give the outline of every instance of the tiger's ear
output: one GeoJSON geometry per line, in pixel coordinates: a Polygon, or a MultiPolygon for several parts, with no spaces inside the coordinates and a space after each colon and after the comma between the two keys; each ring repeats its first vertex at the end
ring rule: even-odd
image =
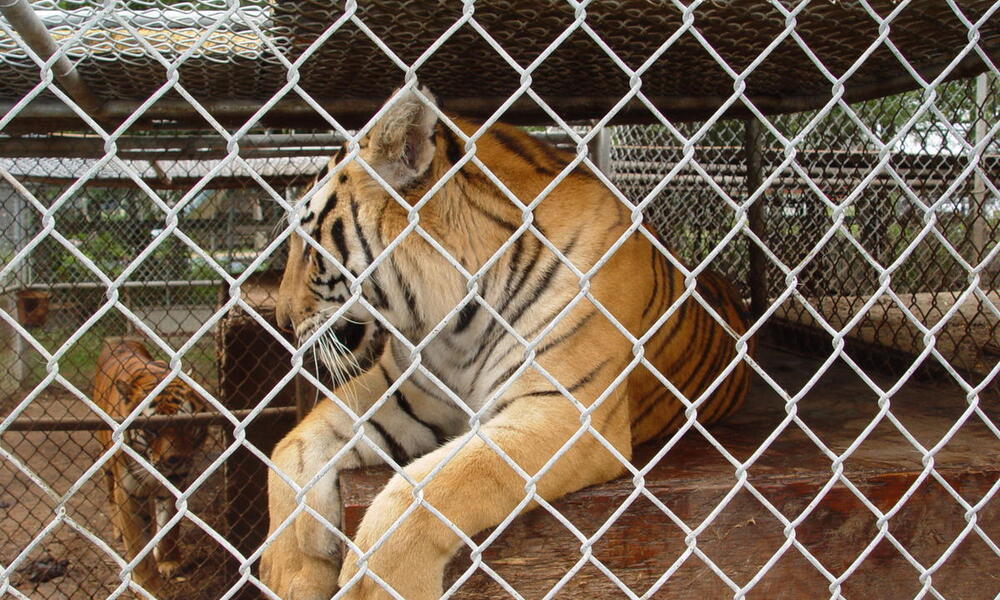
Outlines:
{"type": "MultiPolygon", "coordinates": [[[[390,100],[391,105],[368,134],[369,163],[394,188],[398,190],[422,176],[430,166],[434,155],[434,130],[438,119],[434,110],[423,101],[412,91],[394,93],[395,102],[390,100]]],[[[426,87],[419,90],[436,107],[436,99],[426,87]]]]}

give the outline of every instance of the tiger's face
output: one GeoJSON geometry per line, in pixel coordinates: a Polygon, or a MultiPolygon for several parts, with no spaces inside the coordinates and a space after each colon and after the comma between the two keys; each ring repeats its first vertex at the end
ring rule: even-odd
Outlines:
{"type": "MultiPolygon", "coordinates": [[[[312,186],[311,197],[298,213],[303,234],[295,231],[290,235],[288,258],[279,289],[276,316],[279,326],[292,329],[301,343],[323,330],[313,343],[313,351],[341,384],[370,368],[382,354],[388,336],[385,328],[366,306],[366,302],[392,322],[394,313],[414,308],[413,292],[394,273],[396,266],[391,252],[382,255],[406,221],[406,212],[360,162],[346,158],[349,154],[346,144],[323,169],[312,186]]],[[[428,173],[434,154],[433,139],[436,116],[411,93],[403,95],[359,143],[358,155],[387,184],[403,195],[428,173]]]]}
{"type": "Polygon", "coordinates": [[[374,361],[380,350],[378,342],[384,338],[383,330],[357,297],[360,293],[371,302],[381,291],[372,277],[357,285],[357,278],[373,261],[375,252],[369,239],[372,215],[384,209],[384,198],[368,185],[356,185],[368,176],[354,164],[341,164],[347,149],[343,149],[328,164],[317,178],[313,195],[300,211],[301,226],[306,235],[295,233],[290,236],[288,256],[278,295],[277,319],[280,326],[292,329],[301,342],[326,325],[325,331],[315,342],[314,350],[331,371],[356,370],[354,364],[336,363],[346,356],[361,357],[365,362],[374,361]],[[339,311],[339,317],[331,325],[326,323],[339,311]]]}
{"type": "MultiPolygon", "coordinates": [[[[180,487],[186,482],[192,470],[195,456],[206,440],[207,432],[203,424],[175,424],[154,425],[147,427],[131,427],[125,431],[125,442],[144,457],[158,472],[175,486],[180,487]]],[[[200,395],[183,381],[175,379],[162,389],[143,411],[142,416],[173,415],[191,414],[202,411],[205,404],[200,395]]],[[[162,374],[145,371],[130,382],[117,382],[128,411],[132,410],[149,395],[162,378],[162,374]]],[[[137,463],[129,464],[129,471],[138,487],[157,485],[156,477],[137,463]]]]}

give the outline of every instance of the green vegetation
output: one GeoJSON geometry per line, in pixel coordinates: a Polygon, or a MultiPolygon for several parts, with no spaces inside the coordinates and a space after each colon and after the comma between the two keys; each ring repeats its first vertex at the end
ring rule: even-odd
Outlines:
{"type": "MultiPolygon", "coordinates": [[[[84,393],[90,393],[97,356],[106,337],[123,335],[125,321],[119,316],[98,322],[65,351],[58,363],[58,372],[84,393]]],[[[182,359],[183,369],[208,389],[213,390],[217,383],[214,340],[210,334],[200,339],[182,359]]],[[[75,329],[67,326],[50,326],[32,331],[32,335],[50,352],[54,352],[74,335],[75,329]]],[[[33,350],[28,351],[29,377],[25,384],[34,385],[47,375],[47,366],[42,356],[33,350]]],[[[185,336],[160,336],[175,349],[189,339],[185,336]]],[[[154,358],[167,359],[151,342],[147,346],[154,354],[154,358]]]]}
{"type": "MultiPolygon", "coordinates": [[[[138,190],[87,186],[64,201],[56,215],[56,230],[67,239],[70,248],[50,235],[33,250],[30,259],[34,282],[95,282],[100,280],[90,267],[75,254],[80,253],[104,274],[113,279],[119,277],[129,265],[155,242],[156,246],[129,275],[130,282],[220,280],[220,273],[201,253],[190,247],[175,233],[157,242],[167,223],[163,210],[138,190]]],[[[225,272],[238,276],[257,255],[258,244],[273,230],[280,208],[265,200],[255,198],[251,190],[207,190],[186,202],[179,215],[178,231],[187,236],[225,272]],[[252,211],[255,202],[259,202],[264,208],[252,211]]],[[[134,287],[132,291],[134,301],[148,305],[179,303],[214,303],[215,290],[206,288],[180,289],[151,286],[140,291],[134,287]]],[[[33,192],[44,204],[54,203],[63,191],[55,186],[34,186],[33,192]]],[[[176,206],[183,196],[179,190],[164,190],[159,197],[167,206],[176,206]]],[[[29,235],[41,228],[40,218],[35,214],[33,223],[29,223],[29,235]]]]}

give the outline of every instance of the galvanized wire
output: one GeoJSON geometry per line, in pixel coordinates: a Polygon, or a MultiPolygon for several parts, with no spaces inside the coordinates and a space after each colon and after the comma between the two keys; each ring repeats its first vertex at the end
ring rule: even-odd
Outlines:
{"type": "MultiPolygon", "coordinates": [[[[545,3],[544,7],[466,2],[437,12],[416,3],[355,4],[202,2],[194,6],[140,1],[119,12],[114,2],[34,3],[60,45],[55,57],[43,60],[5,23],[0,25],[0,81],[10,106],[0,125],[11,125],[35,98],[60,101],[89,128],[86,147],[73,157],[4,154],[0,161],[0,283],[5,291],[46,291],[47,320],[30,324],[12,303],[0,309],[0,318],[17,354],[0,397],[0,469],[19,482],[17,501],[26,508],[0,558],[0,595],[38,597],[29,569],[51,554],[88,564],[42,594],[120,597],[131,588],[136,558],[124,556],[106,519],[99,472],[117,451],[156,471],[126,440],[142,406],[120,423],[102,412],[88,395],[97,345],[107,336],[141,335],[179,378],[203,394],[226,421],[213,427],[191,485],[174,493],[186,545],[200,552],[184,597],[231,597],[246,585],[274,597],[253,571],[261,552],[303,512],[336,529],[304,499],[352,448],[373,453],[413,487],[411,505],[366,552],[337,530],[359,572],[398,597],[366,562],[416,509],[426,510],[449,526],[473,561],[446,592],[450,596],[479,571],[514,598],[518,588],[481,556],[531,502],[562,524],[578,544],[579,558],[545,595],[552,598],[585,568],[597,570],[628,598],[655,597],[687,561],[700,561],[736,599],[748,597],[775,566],[791,555],[819,573],[834,600],[880,544],[893,548],[912,569],[921,597],[944,597],[938,572],[966,540],[977,538],[982,553],[1000,554],[980,519],[1000,485],[971,500],[935,467],[938,453],[973,423],[1000,439],[1000,431],[982,398],[1000,370],[992,345],[1000,335],[1000,191],[1000,73],[992,59],[1000,2],[937,3],[937,22],[901,3],[762,3],[751,11],[726,2],[677,2],[640,27],[645,3],[545,3]],[[732,339],[737,356],[715,383],[744,360],[783,404],[784,418],[757,448],[743,458],[695,419],[708,394],[682,400],[687,421],[643,464],[630,464],[594,426],[590,417],[633,369],[648,368],[669,390],[680,393],[640,350],[652,332],[636,339],[590,291],[590,279],[609,261],[617,245],[586,271],[579,270],[535,225],[531,211],[579,164],[594,172],[632,217],[626,233],[646,236],[686,277],[685,289],[657,323],[662,324],[687,300],[709,307],[694,285],[707,268],[722,272],[750,296],[750,252],[766,256],[767,307],[745,335],[732,339]],[[306,237],[299,209],[320,190],[308,181],[326,161],[299,145],[273,144],[279,158],[241,148],[241,141],[273,134],[263,126],[269,112],[290,99],[303,105],[347,143],[347,160],[359,161],[407,213],[409,225],[360,274],[349,273],[314,239],[307,242],[349,278],[351,296],[310,339],[291,343],[253,294],[257,272],[282,268],[281,249],[293,232],[306,237]],[[361,286],[408,236],[419,236],[466,280],[468,293],[441,323],[477,305],[517,341],[523,362],[477,410],[469,407],[421,359],[442,328],[410,340],[366,299],[361,286]],[[469,95],[493,98],[480,131],[466,137],[460,163],[412,205],[360,159],[358,143],[386,109],[350,130],[324,106],[332,88],[375,98],[403,76],[402,94],[416,90],[416,80],[453,90],[469,73],[440,67],[459,61],[454,48],[480,58],[486,70],[469,95]],[[352,421],[351,436],[304,485],[285,477],[300,503],[262,544],[247,551],[227,518],[234,485],[260,488],[264,481],[238,481],[226,472],[245,457],[278,468],[249,438],[266,407],[285,403],[296,376],[336,403],[352,421]],[[524,217],[509,239],[474,272],[455,259],[420,223],[420,210],[463,164],[476,165],[524,217]],[[355,304],[366,308],[408,354],[413,363],[386,391],[355,413],[305,358],[312,344],[355,304]],[[468,425],[451,454],[422,481],[414,481],[371,436],[370,419],[407,379],[421,376],[467,412],[468,425]],[[480,282],[504,252],[524,236],[535,236],[581,284],[568,306],[536,338],[526,339],[480,294],[480,282]],[[580,427],[535,475],[528,474],[482,431],[485,415],[520,375],[531,370],[564,394],[580,413],[580,427]],[[491,448],[524,482],[524,497],[482,543],[467,536],[424,498],[423,489],[473,439],[491,448]],[[626,368],[593,404],[585,406],[535,360],[539,343],[574,306],[592,303],[636,349],[626,368]],[[551,124],[560,141],[576,158],[535,198],[518,198],[476,157],[476,142],[508,109],[528,103],[551,124]],[[592,436],[623,464],[635,490],[601,527],[580,527],[538,494],[537,483],[577,438],[592,436]],[[684,549],[662,573],[636,590],[594,550],[620,514],[639,501],[652,503],[682,532],[684,549]],[[644,480],[655,464],[692,436],[705,440],[733,476],[719,502],[700,519],[687,520],[649,491],[644,480]],[[754,499],[780,526],[784,540],[748,579],[736,579],[698,544],[739,495],[754,499]],[[799,432],[829,461],[829,478],[796,515],[784,514],[751,478],[751,469],[787,432],[799,432]],[[876,396],[876,412],[848,448],[833,448],[800,415],[800,402],[839,361],[876,396]],[[796,534],[834,487],[844,489],[874,518],[876,534],[846,567],[834,569],[796,534]],[[876,427],[891,427],[921,461],[920,473],[897,500],[879,505],[868,498],[846,465],[876,427]],[[893,410],[893,396],[926,362],[962,391],[962,412],[939,440],[921,440],[893,410]],[[219,342],[239,322],[288,358],[239,412],[226,403],[219,342]],[[747,351],[750,337],[775,324],[809,328],[826,340],[816,371],[800,389],[786,389],[747,351]],[[931,561],[913,550],[891,527],[915,491],[932,481],[953,499],[965,525],[931,561]],[[141,158],[143,144],[125,136],[163,100],[183,102],[218,143],[171,157],[169,137],[192,136],[173,121],[154,160],[141,158]],[[52,67],[60,56],[72,59],[101,99],[137,102],[123,124],[88,113],[54,83],[52,67]],[[78,433],[15,433],[14,420],[97,416],[114,429],[113,446],[106,452],[78,433]],[[854,103],[849,85],[870,82],[889,64],[901,66],[913,92],[854,103]],[[888,384],[846,347],[855,341],[891,349],[912,358],[888,384]],[[778,116],[759,92],[795,85],[823,96],[808,111],[778,116]],[[732,114],[745,114],[762,128],[762,183],[749,186],[744,147],[747,124],[732,114]],[[693,122],[672,121],[659,99],[678,93],[712,96],[693,122]],[[587,125],[565,120],[558,99],[578,95],[603,97],[587,125]],[[232,126],[213,112],[213,101],[237,95],[260,100],[232,126]],[[377,77],[364,79],[325,67],[348,50],[377,77]],[[823,24],[823,15],[845,13],[865,28],[834,53],[846,25],[823,24]],[[393,44],[394,26],[422,18],[429,24],[402,46],[393,44]],[[976,57],[985,64],[986,77],[947,82],[976,57]],[[545,22],[555,37],[525,35],[514,24],[545,22]],[[594,155],[603,134],[610,134],[610,161],[594,155]],[[749,213],[760,208],[766,230],[752,230],[749,213]],[[678,63],[705,78],[669,76],[678,63]],[[791,46],[800,61],[793,70],[783,60],[791,46]],[[925,27],[945,23],[932,40],[925,27]],[[617,118],[654,124],[613,125],[617,118]],[[758,53],[739,52],[745,39],[758,53]],[[54,479],[48,461],[62,461],[54,479]]],[[[238,385],[273,367],[264,357],[234,375],[238,385]]]]}

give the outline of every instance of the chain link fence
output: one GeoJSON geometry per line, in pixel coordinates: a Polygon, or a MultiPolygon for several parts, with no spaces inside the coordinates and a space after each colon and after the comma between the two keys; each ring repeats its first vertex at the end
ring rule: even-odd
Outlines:
{"type": "MultiPolygon", "coordinates": [[[[569,151],[606,182],[638,226],[650,224],[695,280],[711,269],[735,283],[756,321],[750,332],[765,347],[757,358],[740,355],[756,371],[746,410],[707,430],[690,415],[679,432],[637,450],[622,479],[550,504],[534,487],[545,471],[525,478],[524,498],[543,507],[519,518],[513,510],[491,534],[465,539],[445,578],[449,597],[774,597],[817,591],[820,598],[999,598],[996,506],[1000,351],[1000,70],[1000,3],[987,1],[835,2],[559,2],[369,2],[6,1],[0,31],[0,337],[0,598],[119,598],[135,592],[136,563],[115,527],[103,473],[113,455],[143,453],[127,432],[157,430],[145,415],[109,415],[92,405],[100,349],[120,339],[138,340],[208,402],[203,412],[173,419],[207,431],[186,481],[174,493],[184,563],[162,595],[173,598],[275,597],[258,578],[260,555],[290,522],[268,535],[266,483],[272,447],[318,402],[342,402],[331,373],[308,360],[308,345],[275,326],[275,296],[290,234],[308,234],[294,217],[314,195],[328,159],[362,131],[394,88],[419,81],[441,97],[446,112],[523,124],[532,135],[569,151]],[[115,432],[110,453],[97,440],[98,430],[115,432]]],[[[346,450],[371,448],[390,469],[342,473],[339,530],[351,537],[371,497],[400,466],[369,423],[393,395],[386,391],[354,423],[346,450]]],[[[457,441],[484,443],[476,406],[457,441]]],[[[431,354],[435,332],[420,342],[394,336],[408,352],[431,354]]],[[[527,368],[541,369],[533,354],[539,340],[517,340],[527,368]]],[[[472,285],[480,278],[447,252],[446,260],[472,285]]],[[[404,376],[433,378],[422,364],[404,376]]],[[[297,491],[300,499],[319,484],[315,478],[297,491]]],[[[406,207],[412,219],[427,203],[406,207]]],[[[601,435],[584,423],[578,435],[601,435]]]]}
{"type": "MultiPolygon", "coordinates": [[[[220,367],[215,330],[199,331],[216,310],[226,289],[217,269],[240,275],[271,239],[284,213],[242,172],[222,172],[192,198],[184,197],[192,184],[205,177],[219,160],[162,158],[129,161],[129,166],[151,180],[161,201],[172,207],[184,202],[178,224],[205,253],[195,254],[177,238],[169,238],[148,251],[164,227],[161,210],[120,169],[103,168],[89,185],[76,191],[60,208],[58,229],[68,244],[45,238],[4,282],[9,314],[28,327],[35,342],[52,353],[64,347],[57,371],[72,387],[45,384],[49,360],[13,330],[5,331],[4,416],[9,415],[32,390],[42,390],[17,419],[31,431],[8,434],[9,451],[28,468],[43,474],[52,491],[62,495],[85,475],[89,461],[97,460],[102,451],[93,433],[102,423],[69,390],[91,390],[103,345],[118,339],[137,339],[162,360],[170,357],[145,340],[157,338],[172,349],[190,345],[183,355],[183,370],[213,395],[220,395],[220,367]],[[106,287],[69,247],[80,252],[108,277],[119,277],[138,255],[147,255],[121,286],[120,302],[134,317],[114,311],[92,320],[107,299],[106,287]]],[[[7,146],[0,163],[9,175],[4,205],[6,224],[0,236],[6,262],[44,226],[38,207],[51,207],[96,161],[86,157],[88,138],[72,135],[27,141],[28,147],[7,146]],[[73,156],[19,156],[66,142],[71,142],[73,156]],[[37,208],[29,205],[24,196],[38,200],[37,208]]],[[[54,533],[11,580],[32,587],[40,597],[100,597],[115,592],[120,570],[112,559],[95,554],[93,544],[72,529],[54,533]]],[[[185,528],[179,543],[189,572],[174,579],[177,597],[212,597],[224,593],[226,560],[209,533],[185,528]]],[[[6,463],[4,487],[11,513],[5,554],[26,547],[46,522],[52,499],[32,485],[23,486],[12,463],[6,463]]],[[[293,199],[326,160],[318,157],[280,156],[251,159],[252,168],[293,199]]],[[[65,502],[69,517],[104,535],[112,530],[112,515],[102,477],[92,477],[65,502]]],[[[223,507],[230,496],[222,469],[190,495],[190,508],[214,530],[229,531],[232,524],[223,507]]],[[[207,442],[201,447],[194,470],[204,470],[233,440],[222,428],[209,423],[207,442]]],[[[228,370],[230,378],[246,379],[261,366],[249,355],[228,370]]],[[[281,251],[262,270],[281,265],[281,251]]],[[[189,143],[189,139],[173,139],[173,146],[189,143]]]]}
{"type": "MultiPolygon", "coordinates": [[[[243,173],[219,173],[198,193],[188,198],[185,187],[207,175],[218,160],[131,161],[142,176],[153,178],[159,197],[171,208],[184,201],[177,221],[194,244],[205,250],[205,257],[195,253],[177,237],[165,238],[129,275],[121,290],[121,302],[168,343],[180,345],[214,312],[224,280],[216,269],[237,275],[265,249],[282,217],[281,209],[243,173]]],[[[111,278],[119,277],[135,258],[148,249],[165,228],[161,210],[119,170],[105,169],[87,186],[74,193],[59,209],[59,230],[66,240],[111,278]]],[[[4,283],[4,292],[36,304],[43,303],[34,335],[47,348],[59,348],[89,319],[106,299],[106,285],[61,242],[48,237],[39,243],[17,271],[12,270],[4,283]]],[[[53,156],[0,159],[0,163],[43,207],[51,207],[95,160],[53,156]]],[[[89,326],[89,333],[70,348],[59,371],[76,386],[86,387],[93,378],[93,360],[104,337],[141,334],[135,323],[120,313],[111,313],[89,326]]],[[[319,168],[321,157],[252,159],[251,166],[292,197],[319,168]]],[[[0,234],[7,249],[23,248],[29,238],[42,228],[42,215],[22,200],[11,184],[4,185],[12,225],[0,234]]],[[[24,346],[21,355],[12,358],[7,385],[36,385],[46,375],[44,357],[24,346]]],[[[191,371],[214,389],[216,374],[214,342],[208,337],[187,355],[191,371]]],[[[262,268],[281,268],[278,252],[262,268]]]]}
{"type": "MultiPolygon", "coordinates": [[[[797,290],[812,303],[823,319],[839,330],[860,313],[861,319],[849,333],[850,338],[915,356],[923,349],[922,333],[906,315],[927,326],[935,326],[968,286],[970,273],[964,265],[983,263],[979,284],[987,291],[997,289],[1000,266],[984,259],[1000,235],[1000,205],[987,190],[989,178],[968,173],[967,147],[983,144],[980,159],[984,174],[996,171],[1000,142],[983,134],[1000,114],[1000,84],[994,77],[956,81],[940,86],[934,111],[908,124],[922,100],[917,93],[903,94],[832,109],[821,116],[814,111],[776,117],[770,121],[779,134],[792,140],[808,125],[812,129],[795,144],[795,159],[802,171],[781,166],[786,152],[775,135],[761,136],[761,173],[778,173],[763,195],[762,208],[767,246],[784,265],[799,265],[817,246],[819,250],[797,277],[797,290]],[[907,257],[892,274],[892,289],[900,295],[900,306],[888,298],[866,308],[865,303],[879,288],[878,265],[890,265],[905,252],[907,257]],[[846,231],[820,244],[834,209],[813,192],[818,189],[832,204],[851,200],[844,214],[846,231]],[[884,167],[876,139],[898,138],[884,167]],[[929,221],[934,235],[917,240],[929,221]],[[873,175],[863,187],[857,181],[873,175]]],[[[745,121],[723,119],[706,126],[702,121],[678,126],[680,136],[695,137],[693,164],[675,173],[670,172],[685,156],[684,140],[664,127],[632,126],[613,128],[612,157],[615,183],[631,198],[642,198],[657,190],[647,217],[667,237],[671,247],[688,261],[701,262],[719,245],[732,225],[732,212],[720,194],[738,197],[758,186],[748,186],[745,121]]],[[[969,299],[938,335],[936,347],[954,367],[986,376],[996,361],[997,322],[988,304],[969,299]]],[[[750,294],[750,259],[745,238],[729,242],[712,263],[750,294]]],[[[815,317],[794,302],[785,302],[775,316],[815,328],[815,317]]],[[[771,291],[783,288],[784,273],[773,263],[762,276],[771,291]]],[[[901,368],[878,351],[873,357],[882,369],[901,368]]]]}

